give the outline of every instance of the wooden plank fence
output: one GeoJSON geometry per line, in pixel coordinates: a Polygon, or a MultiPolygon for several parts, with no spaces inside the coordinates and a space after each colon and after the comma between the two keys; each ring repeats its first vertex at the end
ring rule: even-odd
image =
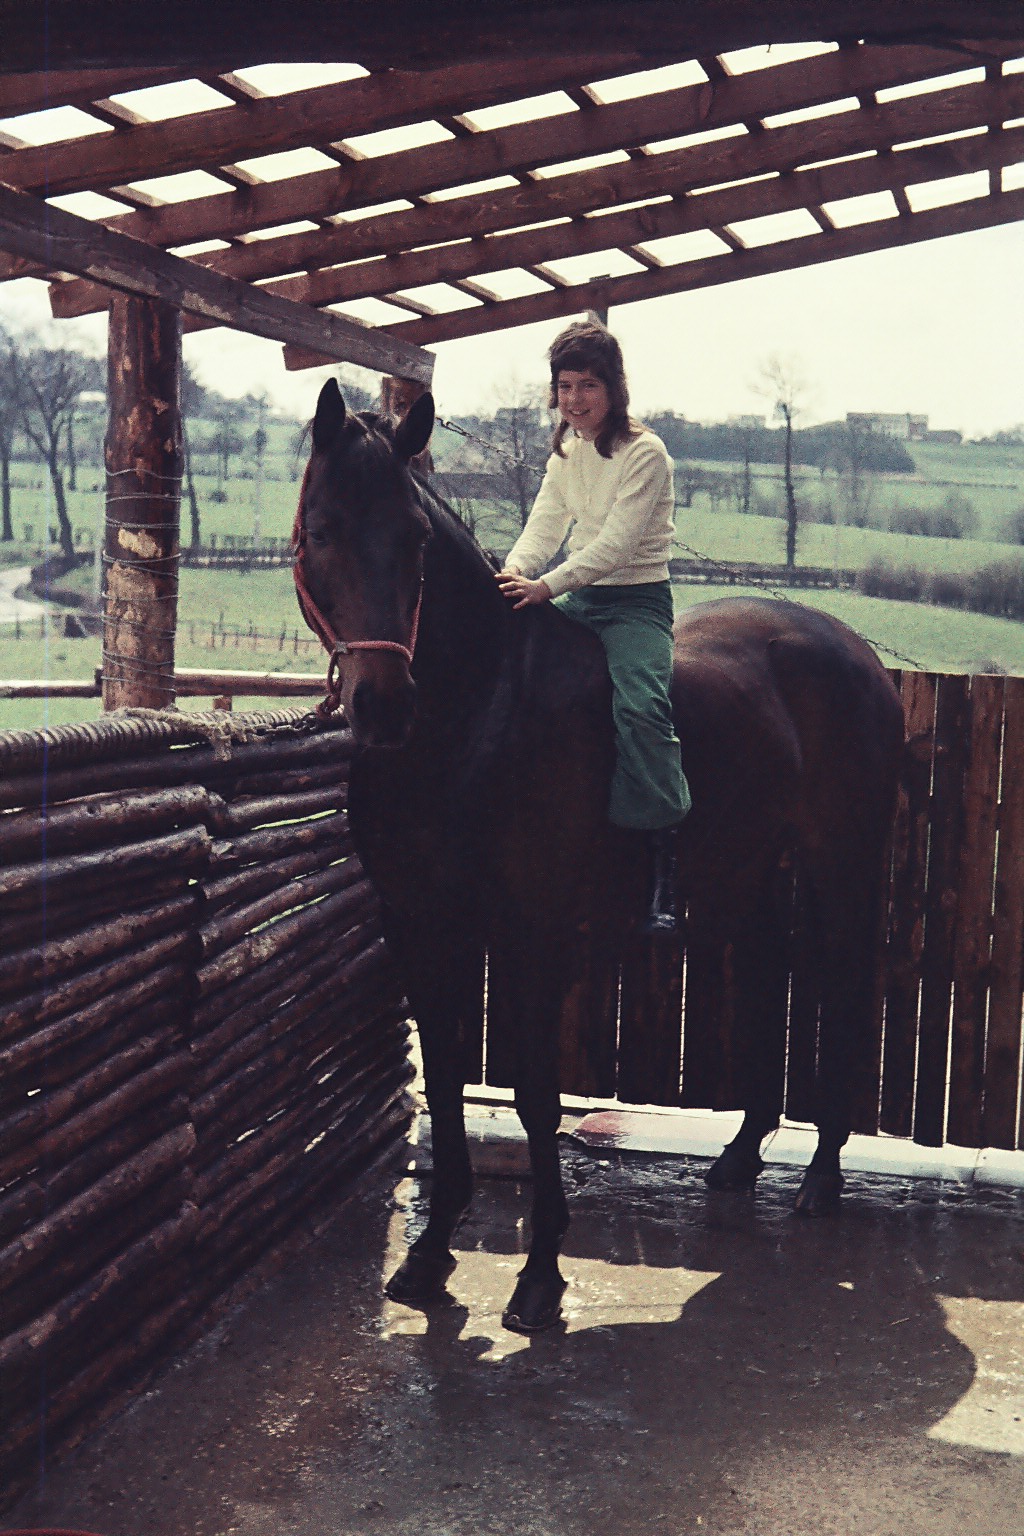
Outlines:
{"type": "Polygon", "coordinates": [[[347,733],[295,709],[250,716],[112,717],[93,725],[0,735],[0,1393],[4,1421],[0,1482],[14,1486],[37,1445],[57,1443],[206,1323],[218,1298],[315,1204],[339,1199],[365,1169],[399,1146],[410,1118],[406,1009],[380,936],[375,898],[352,851],[344,808],[350,744],[347,733]]]}
{"type": "MultiPolygon", "coordinates": [[[[888,921],[877,954],[876,1014],[869,1046],[869,1070],[858,1096],[855,1130],[912,1138],[922,1144],[1024,1148],[1022,1088],[1022,993],[1024,989],[1024,678],[895,673],[904,701],[909,743],[893,843],[888,921]]],[[[563,1018],[563,1088],[566,1093],[678,1106],[734,1108],[735,1054],[729,1007],[730,955],[665,946],[657,955],[639,946],[620,963],[599,936],[585,954],[563,1018]]],[[[806,967],[806,939],[795,900],[788,996],[786,1115],[797,1121],[813,1119],[818,1020],[806,967]]],[[[486,1044],[485,1082],[508,1086],[509,1066],[497,1030],[486,1044]]],[[[500,1018],[500,977],[491,976],[489,1007],[500,1018]]]]}

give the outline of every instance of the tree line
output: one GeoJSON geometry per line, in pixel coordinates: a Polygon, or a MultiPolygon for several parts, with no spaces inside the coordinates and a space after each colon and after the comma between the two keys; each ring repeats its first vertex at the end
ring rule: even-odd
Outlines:
{"type": "MultiPolygon", "coordinates": [[[[77,488],[78,469],[85,462],[102,469],[106,413],[106,360],[28,333],[15,334],[0,326],[0,543],[14,541],[12,469],[16,460],[44,466],[50,484],[57,539],[63,556],[74,558],[74,535],[68,507],[68,492],[77,488]]],[[[211,500],[223,502],[237,456],[250,453],[259,472],[268,443],[265,421],[268,402],[265,394],[251,393],[234,400],[202,384],[186,363],[182,369],[181,398],[185,479],[182,498],[188,509],[189,543],[196,548],[201,542],[201,506],[194,473],[194,458],[201,456],[214,464],[214,488],[207,492],[211,500]]],[[[362,405],[370,401],[365,392],[346,384],[347,393],[360,395],[362,405]]]]}

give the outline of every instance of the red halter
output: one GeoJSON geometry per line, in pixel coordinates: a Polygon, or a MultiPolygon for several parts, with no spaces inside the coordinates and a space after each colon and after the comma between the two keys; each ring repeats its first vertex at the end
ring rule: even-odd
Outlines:
{"type": "Polygon", "coordinates": [[[304,508],[309,469],[308,464],[303,479],[292,533],[293,573],[299,606],[306,623],[317,635],[330,656],[326,680],[327,693],[315,712],[323,718],[339,709],[341,700],[340,658],[358,650],[388,651],[400,654],[411,667],[417,639],[423,591],[422,576],[408,644],[381,639],[345,640],[338,637],[310,594],[304,574],[306,534],[304,508]]]}

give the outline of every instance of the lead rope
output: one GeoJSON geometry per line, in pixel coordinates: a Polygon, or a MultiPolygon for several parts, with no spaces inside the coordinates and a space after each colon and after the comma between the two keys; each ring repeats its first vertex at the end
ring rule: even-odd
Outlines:
{"type": "Polygon", "coordinates": [[[324,720],[341,708],[341,658],[357,650],[387,651],[401,655],[411,667],[417,640],[423,594],[423,580],[422,575],[413,617],[408,645],[383,639],[345,640],[340,638],[314,601],[305,579],[305,551],[306,535],[304,510],[309,468],[308,463],[303,476],[292,534],[293,574],[299,607],[305,621],[318,637],[329,654],[325,697],[316,707],[316,715],[324,720]]]}

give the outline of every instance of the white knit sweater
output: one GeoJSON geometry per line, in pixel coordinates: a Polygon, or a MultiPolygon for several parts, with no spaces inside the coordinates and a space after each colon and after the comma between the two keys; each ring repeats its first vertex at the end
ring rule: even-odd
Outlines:
{"type": "Polygon", "coordinates": [[[661,439],[646,430],[615,447],[609,460],[600,455],[592,442],[573,437],[564,444],[565,458],[551,455],[538,496],[525,527],[506,559],[505,566],[532,578],[542,573],[553,596],[589,585],[637,585],[667,580],[674,529],[673,464],[661,439]],[[545,571],[571,527],[568,558],[550,571],[545,571]]]}

